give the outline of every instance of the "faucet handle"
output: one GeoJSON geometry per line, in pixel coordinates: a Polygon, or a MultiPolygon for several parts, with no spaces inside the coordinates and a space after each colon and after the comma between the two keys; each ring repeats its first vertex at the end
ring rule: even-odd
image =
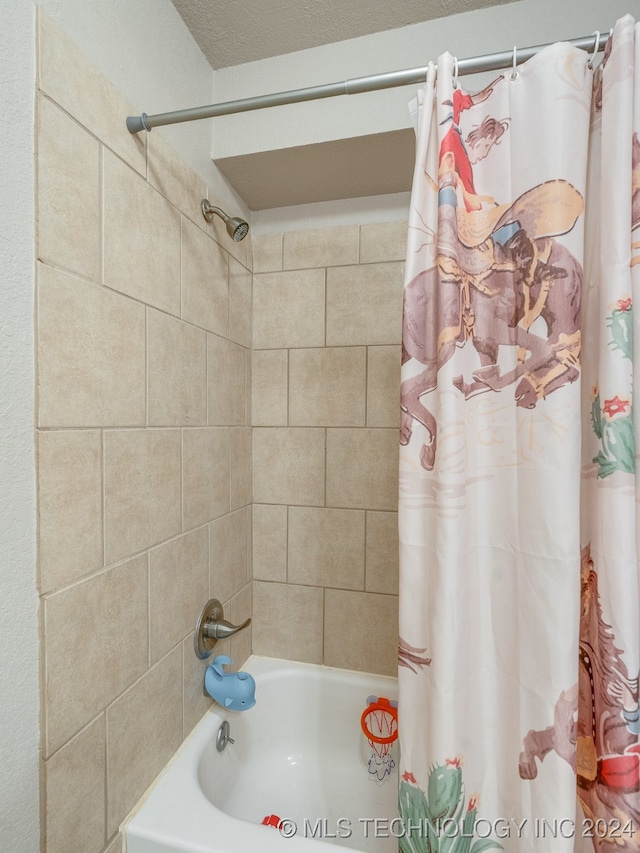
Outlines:
{"type": "Polygon", "coordinates": [[[246,619],[241,625],[235,626],[224,619],[224,613],[222,605],[218,599],[210,599],[204,607],[197,622],[194,635],[194,647],[196,656],[201,659],[207,658],[213,649],[218,639],[229,637],[248,626],[251,622],[251,618],[246,619]]]}
{"type": "Polygon", "coordinates": [[[251,618],[247,618],[240,626],[235,626],[223,619],[216,621],[205,621],[204,630],[205,637],[212,639],[222,639],[230,636],[247,627],[251,622],[251,618]]]}

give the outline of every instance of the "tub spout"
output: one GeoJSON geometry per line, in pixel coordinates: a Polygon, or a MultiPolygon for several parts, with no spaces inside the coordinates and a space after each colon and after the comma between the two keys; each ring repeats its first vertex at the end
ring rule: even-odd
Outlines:
{"type": "Polygon", "coordinates": [[[239,711],[247,710],[255,705],[255,682],[252,676],[246,672],[226,673],[223,669],[223,665],[231,665],[232,661],[228,656],[216,656],[205,672],[205,688],[207,693],[223,707],[230,710],[239,711]]]}
{"type": "Polygon", "coordinates": [[[246,619],[241,625],[234,625],[224,619],[223,607],[218,599],[210,599],[203,609],[196,625],[194,636],[195,655],[202,660],[209,656],[218,639],[229,637],[249,626],[251,622],[251,618],[246,619]]]}

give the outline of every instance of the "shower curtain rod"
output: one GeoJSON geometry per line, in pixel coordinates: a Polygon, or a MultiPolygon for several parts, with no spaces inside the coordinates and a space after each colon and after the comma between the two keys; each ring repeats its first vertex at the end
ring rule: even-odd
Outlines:
{"type": "MultiPolygon", "coordinates": [[[[415,68],[355,78],[340,82],[224,102],[205,106],[151,115],[129,116],[126,120],[127,129],[133,134],[145,130],[150,131],[154,127],[237,113],[276,106],[344,95],[352,95],[411,84],[425,82],[428,66],[415,68]]],[[[512,66],[515,50],[517,62],[524,62],[550,44],[544,44],[458,60],[458,75],[504,69],[512,66]]],[[[610,33],[605,31],[567,41],[575,47],[596,52],[603,50],[610,33]]]]}

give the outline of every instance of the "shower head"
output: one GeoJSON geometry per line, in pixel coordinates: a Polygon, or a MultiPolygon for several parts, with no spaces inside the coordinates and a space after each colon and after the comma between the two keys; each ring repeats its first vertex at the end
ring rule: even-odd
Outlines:
{"type": "Polygon", "coordinates": [[[219,208],[211,204],[206,198],[201,201],[201,208],[204,218],[209,222],[211,222],[214,214],[218,215],[225,222],[227,231],[230,237],[237,242],[241,241],[247,234],[249,230],[249,226],[247,222],[238,217],[231,217],[219,208]]]}

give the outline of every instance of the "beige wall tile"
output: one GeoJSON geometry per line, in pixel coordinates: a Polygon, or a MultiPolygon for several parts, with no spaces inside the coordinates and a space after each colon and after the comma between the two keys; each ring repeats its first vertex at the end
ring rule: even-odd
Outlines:
{"type": "Polygon", "coordinates": [[[130,104],[90,62],[85,55],[38,6],[39,49],[38,66],[40,87],[55,101],[122,158],[143,175],[146,170],[146,133],[133,135],[127,129],[123,118],[137,112],[130,104]]]}
{"type": "Polygon", "coordinates": [[[181,269],[182,283],[182,317],[189,322],[220,335],[227,336],[229,328],[229,304],[228,255],[207,233],[186,218],[182,217],[181,269]]]}
{"type": "Polygon", "coordinates": [[[389,346],[387,347],[368,347],[367,389],[367,426],[397,428],[399,424],[400,403],[400,384],[401,346],[389,346]]]}
{"type": "Polygon", "coordinates": [[[147,350],[148,424],[154,426],[189,425],[204,425],[207,421],[207,355],[206,332],[158,311],[147,309],[147,350]]]}
{"type": "Polygon", "coordinates": [[[142,555],[44,599],[46,750],[48,756],[65,742],[146,670],[148,661],[147,555],[142,555]]]}
{"type": "Polygon", "coordinates": [[[252,353],[250,349],[246,349],[245,352],[245,426],[252,426],[252,403],[251,399],[252,395],[251,391],[252,387],[252,365],[251,361],[252,353]]]}
{"type": "Polygon", "coordinates": [[[321,588],[254,581],[252,637],[254,654],[317,663],[323,663],[323,602],[324,592],[321,588]]]}
{"type": "Polygon", "coordinates": [[[288,533],[288,580],[293,583],[360,590],[364,589],[365,515],[364,511],[299,507],[291,506],[289,510],[288,533]]]}
{"type": "Polygon", "coordinates": [[[97,853],[103,849],[105,837],[105,718],[102,714],[46,761],[46,853],[97,853]]]}
{"type": "Polygon", "coordinates": [[[148,155],[148,180],[161,194],[204,231],[207,226],[201,210],[201,201],[207,195],[207,186],[184,162],[163,136],[164,128],[157,128],[153,134],[143,134],[147,137],[148,155]]]}
{"type": "Polygon", "coordinates": [[[404,261],[406,256],[408,227],[407,220],[394,222],[369,224],[360,226],[360,264],[390,261],[404,261]]]}
{"type": "Polygon", "coordinates": [[[387,510],[397,510],[398,470],[398,436],[396,430],[370,429],[355,430],[351,429],[328,429],[327,434],[327,506],[387,510]]]}
{"type": "Polygon", "coordinates": [[[275,349],[289,347],[323,346],[325,342],[325,272],[321,269],[255,275],[253,287],[253,349],[275,349]]]}
{"type": "Polygon", "coordinates": [[[210,425],[245,425],[245,350],[237,344],[213,335],[207,335],[208,383],[208,419],[210,425]]]}
{"type": "Polygon", "coordinates": [[[253,519],[253,504],[251,504],[246,507],[247,517],[247,582],[250,582],[253,578],[253,545],[252,541],[253,519]]]}
{"type": "Polygon", "coordinates": [[[359,226],[351,225],[284,233],[283,249],[283,269],[296,269],[354,264],[358,264],[359,246],[359,226]]]}
{"type": "Polygon", "coordinates": [[[255,579],[287,582],[287,506],[282,506],[254,504],[252,508],[253,524],[253,575],[255,579]]]}
{"type": "Polygon", "coordinates": [[[288,350],[262,350],[252,352],[252,424],[260,426],[286,426],[288,418],[288,350]]]}
{"type": "Polygon", "coordinates": [[[289,425],[294,426],[365,426],[366,366],[366,349],[362,347],[335,347],[335,348],[291,350],[289,361],[289,425]]]}
{"type": "Polygon", "coordinates": [[[251,325],[252,299],[252,274],[234,259],[230,259],[229,266],[229,338],[245,347],[250,348],[252,341],[251,325]]]}
{"type": "MultiPolygon", "coordinates": [[[[253,604],[253,584],[249,583],[229,601],[228,615],[225,607],[225,617],[235,625],[240,625],[248,618],[252,618],[253,604]]],[[[252,624],[230,637],[230,656],[233,662],[231,669],[238,671],[243,665],[251,654],[252,650],[252,624]]]]}
{"type": "Polygon", "coordinates": [[[403,289],[403,263],[388,263],[355,267],[333,268],[327,269],[327,346],[351,345],[380,345],[401,343],[402,297],[403,289]]]}
{"type": "Polygon", "coordinates": [[[108,817],[107,826],[109,835],[116,831],[120,823],[171,757],[182,741],[182,646],[180,645],[150,670],[107,710],[108,741],[107,748],[108,785],[107,810],[108,817]]]}
{"type": "Polygon", "coordinates": [[[367,512],[366,529],[366,591],[398,595],[398,567],[399,553],[398,530],[398,517],[396,512],[367,512]]]}
{"type": "Polygon", "coordinates": [[[100,431],[88,430],[42,432],[38,433],[38,527],[39,589],[41,594],[58,588],[101,567],[103,563],[102,484],[102,440],[100,431]]]}
{"type": "Polygon", "coordinates": [[[180,213],[150,185],[106,149],[103,156],[104,192],[104,283],[110,287],[176,316],[180,315],[180,213]]]}
{"type": "Polygon", "coordinates": [[[209,527],[204,526],[149,551],[149,606],[150,628],[150,659],[152,664],[156,662],[193,630],[203,606],[208,599],[209,575],[209,527]]]}
{"type": "Polygon", "coordinates": [[[325,597],[324,665],[388,675],[397,675],[398,617],[398,601],[396,596],[377,595],[372,593],[326,589],[325,597]]]}
{"type": "Polygon", "coordinates": [[[252,480],[251,467],[251,450],[252,444],[251,431],[250,427],[239,427],[230,429],[230,494],[232,511],[251,503],[252,480]]]}
{"type": "Polygon", "coordinates": [[[123,839],[121,834],[118,834],[113,840],[110,845],[106,848],[105,853],[123,853],[124,849],[123,844],[123,839]]]}
{"type": "Polygon", "coordinates": [[[225,428],[196,428],[182,430],[183,474],[183,529],[190,529],[230,512],[230,449],[229,430],[225,428]]]}
{"type": "Polygon", "coordinates": [[[276,234],[253,235],[252,239],[253,251],[253,269],[254,273],[259,273],[275,271],[279,271],[283,269],[283,233],[274,233],[276,234]]]}
{"type": "Polygon", "coordinates": [[[127,431],[106,431],[104,435],[105,505],[105,559],[107,563],[113,562],[171,537],[181,530],[181,451],[180,430],[131,430],[127,431]]]}
{"type": "Polygon", "coordinates": [[[247,583],[247,539],[248,533],[247,512],[244,508],[214,521],[210,525],[210,596],[225,602],[238,592],[247,583]]]}
{"type": "MultiPolygon", "coordinates": [[[[214,701],[204,693],[204,679],[207,666],[211,663],[211,659],[200,660],[196,655],[194,649],[194,636],[192,631],[182,644],[183,654],[183,706],[184,710],[183,729],[183,738],[188,735],[212,705],[214,701]]],[[[215,654],[221,654],[221,644],[219,640],[215,647],[215,654]]],[[[207,602],[203,600],[201,610],[207,602]]]]}
{"type": "Polygon", "coordinates": [[[313,505],[324,505],[325,483],[325,431],[321,429],[269,428],[253,428],[253,500],[258,503],[313,505]]]}
{"type": "Polygon", "coordinates": [[[145,418],[145,351],[144,308],[99,286],[89,284],[45,265],[38,265],[38,418],[40,427],[143,425],[145,418]]]}
{"type": "Polygon", "coordinates": [[[38,195],[38,258],[80,274],[94,281],[100,281],[100,186],[99,143],[74,121],[44,97],[39,97],[38,106],[37,181],[38,195]]]}

